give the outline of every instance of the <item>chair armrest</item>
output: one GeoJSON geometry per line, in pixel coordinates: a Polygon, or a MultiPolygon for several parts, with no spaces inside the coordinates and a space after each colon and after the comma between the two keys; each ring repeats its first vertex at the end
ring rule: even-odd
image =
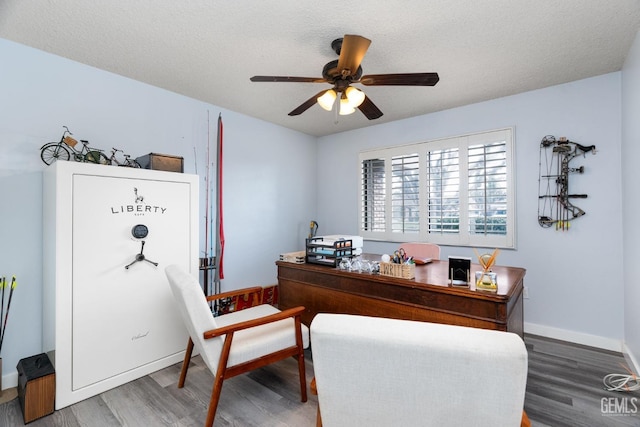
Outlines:
{"type": "Polygon", "coordinates": [[[207,301],[214,301],[220,299],[228,298],[237,296],[248,295],[255,293],[261,295],[263,288],[257,286],[255,287],[251,287],[240,289],[230,291],[212,295],[206,297],[207,301]]]}
{"type": "Polygon", "coordinates": [[[289,309],[270,315],[238,323],[237,324],[229,325],[204,332],[203,335],[205,339],[209,339],[230,333],[282,320],[292,317],[299,317],[306,308],[302,306],[289,309]]]}

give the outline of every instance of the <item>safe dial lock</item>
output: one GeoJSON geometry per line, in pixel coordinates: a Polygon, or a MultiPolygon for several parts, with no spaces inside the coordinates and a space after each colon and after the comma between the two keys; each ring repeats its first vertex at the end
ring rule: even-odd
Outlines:
{"type": "MultiPolygon", "coordinates": [[[[134,260],[129,264],[125,266],[125,269],[129,269],[130,266],[138,262],[144,261],[154,265],[155,267],[159,264],[146,258],[143,252],[144,250],[145,241],[143,239],[141,242],[141,248],[139,253],[135,255],[134,260]]],[[[148,236],[148,229],[145,225],[141,224],[137,224],[132,228],[131,233],[134,238],[138,239],[142,239],[148,236]]]]}
{"type": "Polygon", "coordinates": [[[141,239],[147,237],[148,233],[148,229],[146,225],[142,224],[137,224],[132,228],[131,233],[135,239],[141,239]]]}

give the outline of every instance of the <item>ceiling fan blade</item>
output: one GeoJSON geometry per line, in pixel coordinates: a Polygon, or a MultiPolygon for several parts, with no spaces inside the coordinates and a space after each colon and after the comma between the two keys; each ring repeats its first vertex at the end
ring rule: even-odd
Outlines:
{"type": "Polygon", "coordinates": [[[352,76],[356,74],[361,63],[366,53],[371,42],[369,39],[356,35],[345,35],[343,39],[337,66],[338,72],[344,75],[352,76]]]}
{"type": "Polygon", "coordinates": [[[369,120],[373,120],[378,118],[382,116],[383,114],[375,104],[371,101],[369,97],[365,95],[365,98],[361,105],[357,107],[369,120]]]}
{"type": "Polygon", "coordinates": [[[326,80],[324,78],[306,77],[299,77],[277,76],[254,76],[249,79],[253,82],[292,82],[315,83],[326,83],[326,80]]]}
{"type": "Polygon", "coordinates": [[[393,85],[416,86],[434,86],[439,81],[439,77],[437,73],[401,73],[397,74],[386,74],[366,75],[361,78],[359,82],[364,85],[393,85]]]}
{"type": "Polygon", "coordinates": [[[317,103],[317,98],[326,92],[328,90],[323,90],[318,93],[310,98],[299,106],[293,110],[289,113],[287,114],[290,116],[294,116],[302,114],[304,112],[316,103],[317,103]]]}

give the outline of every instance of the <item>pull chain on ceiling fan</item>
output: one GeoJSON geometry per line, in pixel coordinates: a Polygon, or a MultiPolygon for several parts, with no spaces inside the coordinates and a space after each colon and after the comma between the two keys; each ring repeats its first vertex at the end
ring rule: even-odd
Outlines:
{"type": "Polygon", "coordinates": [[[321,78],[307,77],[267,76],[256,76],[249,78],[253,82],[288,82],[311,83],[330,83],[334,88],[322,91],[313,96],[289,113],[290,116],[295,116],[304,112],[317,102],[323,109],[330,111],[335,108],[340,115],[352,114],[357,107],[369,120],[376,119],[384,115],[365,93],[351,85],[357,82],[366,86],[434,86],[439,80],[438,73],[411,73],[362,75],[361,63],[372,41],[364,37],[356,35],[345,35],[344,37],[334,40],[331,45],[335,52],[339,55],[339,59],[329,62],[324,66],[321,78]]]}

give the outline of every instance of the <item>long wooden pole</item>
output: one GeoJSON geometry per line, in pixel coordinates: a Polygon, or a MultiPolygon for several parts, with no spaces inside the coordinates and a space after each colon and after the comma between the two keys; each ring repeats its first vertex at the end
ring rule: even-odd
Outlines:
{"type": "Polygon", "coordinates": [[[207,109],[207,149],[206,156],[205,179],[205,193],[206,191],[205,200],[205,239],[204,246],[205,258],[207,262],[209,257],[208,248],[208,241],[209,209],[209,193],[210,177],[209,173],[210,151],[210,127],[209,112],[207,109]]]}

